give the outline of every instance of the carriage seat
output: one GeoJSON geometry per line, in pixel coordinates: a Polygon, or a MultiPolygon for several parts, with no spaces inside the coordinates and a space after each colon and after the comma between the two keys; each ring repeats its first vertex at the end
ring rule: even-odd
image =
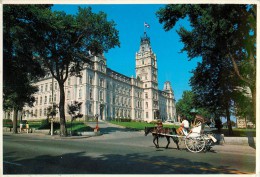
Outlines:
{"type": "Polygon", "coordinates": [[[202,125],[200,124],[192,128],[189,134],[187,135],[190,137],[196,137],[200,136],[202,128],[202,125]]]}

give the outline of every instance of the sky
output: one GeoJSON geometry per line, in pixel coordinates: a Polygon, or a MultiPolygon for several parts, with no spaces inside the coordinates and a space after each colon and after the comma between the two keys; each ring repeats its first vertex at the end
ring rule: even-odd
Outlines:
{"type": "Polygon", "coordinates": [[[85,5],[54,5],[52,10],[64,11],[68,14],[76,14],[77,12],[78,6],[86,7],[91,6],[94,13],[97,13],[101,11],[105,12],[109,21],[112,20],[116,23],[116,28],[119,32],[119,36],[120,46],[109,50],[105,55],[107,62],[107,67],[129,77],[134,76],[135,78],[135,53],[139,50],[140,40],[143,35],[145,30],[147,34],[150,38],[152,50],[157,55],[158,73],[158,85],[160,90],[162,90],[165,81],[170,81],[172,87],[174,92],[176,101],[181,99],[183,91],[191,89],[189,85],[189,80],[192,75],[190,72],[195,68],[200,59],[198,58],[190,61],[186,53],[180,53],[183,46],[179,36],[176,31],[178,29],[182,26],[190,30],[191,28],[187,19],[181,20],[177,23],[173,29],[167,32],[163,29],[163,25],[159,23],[159,19],[155,16],[157,11],[166,5],[152,4],[137,5],[133,4],[125,4],[121,5],[117,4],[93,4],[89,5],[83,4],[85,5]],[[144,28],[144,22],[149,24],[151,28],[144,28]]]}

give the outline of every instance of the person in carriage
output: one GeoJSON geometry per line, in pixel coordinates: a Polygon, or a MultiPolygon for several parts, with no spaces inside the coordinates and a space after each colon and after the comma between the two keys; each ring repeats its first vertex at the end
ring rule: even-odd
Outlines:
{"type": "Polygon", "coordinates": [[[189,131],[189,121],[188,121],[186,116],[185,115],[182,119],[182,122],[180,127],[176,130],[177,134],[182,135],[183,135],[187,136],[189,131]]]}

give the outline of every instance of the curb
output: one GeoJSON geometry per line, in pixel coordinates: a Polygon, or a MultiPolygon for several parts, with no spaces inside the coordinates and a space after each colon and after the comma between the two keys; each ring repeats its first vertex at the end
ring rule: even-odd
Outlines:
{"type": "MultiPolygon", "coordinates": [[[[37,132],[26,134],[28,133],[22,133],[14,134],[11,132],[7,132],[3,131],[3,135],[14,135],[21,136],[19,135],[32,136],[39,136],[54,139],[80,139],[87,138],[95,136],[99,136],[103,135],[102,133],[98,132],[85,132],[87,133],[80,135],[82,136],[72,136],[62,137],[58,135],[52,135],[54,136],[49,135],[44,132],[37,132]]],[[[217,141],[217,144],[223,145],[227,144],[228,145],[240,145],[254,147],[256,146],[256,137],[222,137],[218,138],[217,136],[218,143],[217,141]]]]}
{"type": "Polygon", "coordinates": [[[224,137],[224,144],[233,145],[244,145],[253,147],[256,146],[256,137],[224,137]]]}

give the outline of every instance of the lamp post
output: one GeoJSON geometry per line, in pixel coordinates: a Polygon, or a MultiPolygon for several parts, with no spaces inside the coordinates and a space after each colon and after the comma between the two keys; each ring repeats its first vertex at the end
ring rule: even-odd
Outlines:
{"type": "Polygon", "coordinates": [[[54,79],[52,75],[52,104],[51,117],[52,115],[51,120],[51,136],[53,136],[53,113],[54,105],[53,101],[54,101],[53,97],[54,93],[53,95],[54,89],[53,90],[54,84],[54,79]]]}

